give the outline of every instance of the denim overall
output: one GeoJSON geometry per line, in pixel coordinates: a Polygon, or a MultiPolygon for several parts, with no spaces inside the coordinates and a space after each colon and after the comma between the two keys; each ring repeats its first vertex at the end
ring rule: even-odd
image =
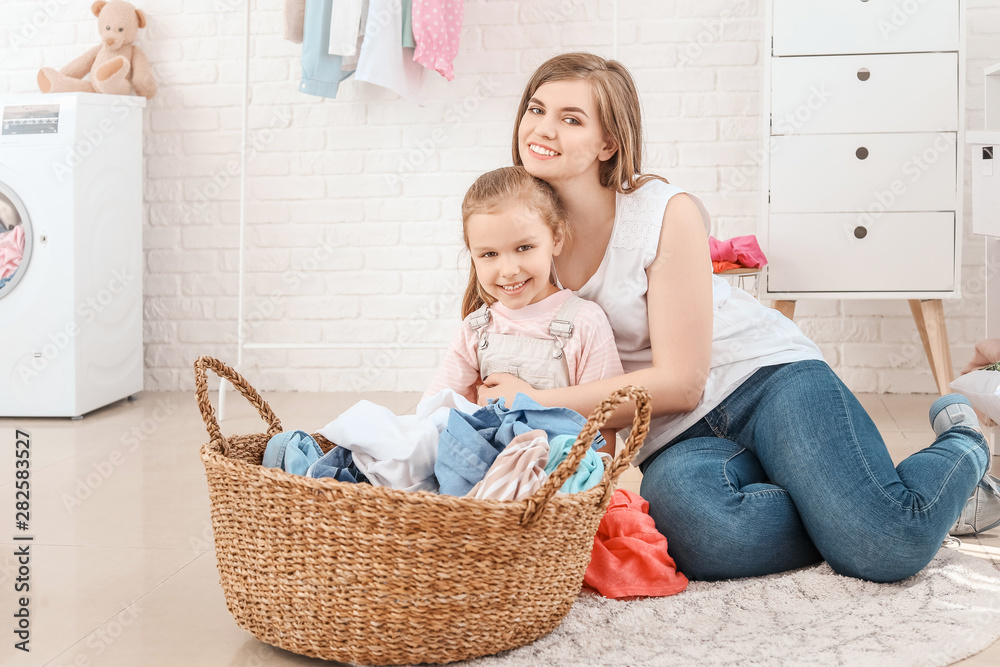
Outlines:
{"type": "Polygon", "coordinates": [[[561,307],[549,326],[549,338],[537,338],[520,335],[498,333],[486,331],[491,318],[489,307],[484,305],[470,316],[469,325],[478,335],[477,353],[481,377],[485,378],[494,373],[508,373],[525,381],[538,390],[567,387],[571,384],[568,366],[563,349],[566,340],[572,337],[574,326],[574,319],[583,299],[572,295],[561,307]]]}

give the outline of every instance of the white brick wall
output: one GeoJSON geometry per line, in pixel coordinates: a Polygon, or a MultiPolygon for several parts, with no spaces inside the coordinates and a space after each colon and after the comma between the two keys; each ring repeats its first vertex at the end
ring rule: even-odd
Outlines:
{"type": "MultiPolygon", "coordinates": [[[[426,107],[418,107],[371,86],[344,81],[337,101],[299,94],[299,47],[281,39],[281,1],[253,1],[247,273],[244,329],[248,342],[335,343],[344,350],[246,350],[244,371],[263,390],[420,390],[429,379],[440,353],[419,345],[446,346],[458,321],[458,304],[465,282],[458,209],[465,189],[480,172],[508,163],[513,111],[522,87],[536,65],[559,51],[586,50],[612,56],[611,0],[467,0],[462,42],[453,83],[430,72],[426,107]]],[[[191,389],[191,363],[200,353],[236,360],[239,181],[244,3],[240,0],[139,0],[150,21],[139,42],[151,59],[160,88],[146,110],[145,332],[146,388],[153,390],[191,389]]],[[[702,196],[714,216],[717,237],[755,233],[759,208],[758,170],[761,0],[619,0],[618,55],[636,77],[645,110],[648,168],[702,196]]],[[[805,301],[799,301],[796,318],[853,390],[929,393],[934,387],[907,305],[902,301],[805,301]]],[[[35,91],[35,73],[42,65],[60,67],[97,42],[88,3],[65,0],[2,0],[0,10],[0,92],[35,91]]],[[[966,231],[962,299],[945,303],[954,363],[960,369],[984,331],[982,242],[966,231]]],[[[1000,59],[1000,8],[991,0],[968,2],[968,127],[983,127],[981,68],[1000,59]]]]}

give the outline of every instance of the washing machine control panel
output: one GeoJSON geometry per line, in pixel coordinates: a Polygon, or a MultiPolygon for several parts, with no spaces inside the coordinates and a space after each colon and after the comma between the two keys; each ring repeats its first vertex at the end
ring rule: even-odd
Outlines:
{"type": "Polygon", "coordinates": [[[60,110],[59,105],[12,105],[3,107],[2,126],[0,132],[1,136],[18,135],[53,134],[58,132],[60,110]]]}

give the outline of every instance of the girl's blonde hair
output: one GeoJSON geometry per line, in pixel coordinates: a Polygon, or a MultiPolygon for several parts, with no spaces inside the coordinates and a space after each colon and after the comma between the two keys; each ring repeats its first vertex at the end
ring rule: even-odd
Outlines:
{"type": "Polygon", "coordinates": [[[529,105],[529,101],[543,84],[556,81],[581,79],[590,81],[598,111],[598,117],[603,130],[615,143],[617,150],[612,157],[600,164],[600,182],[603,187],[612,188],[624,194],[654,179],[668,182],[664,178],[653,175],[643,175],[641,171],[642,145],[641,112],[636,86],[629,72],[621,63],[591,54],[578,52],[558,55],[543,63],[536,71],[526,86],[519,105],[514,128],[512,153],[514,165],[523,165],[519,150],[518,133],[520,124],[529,105]]]}
{"type": "MultiPolygon", "coordinates": [[[[478,214],[493,214],[501,212],[511,205],[520,204],[539,216],[552,232],[555,239],[567,239],[568,229],[564,209],[557,196],[549,184],[532,176],[521,166],[501,168],[484,174],[478,178],[465,195],[462,206],[463,236],[466,248],[469,249],[468,222],[471,216],[478,214]]],[[[463,319],[486,303],[492,305],[496,300],[482,289],[475,267],[475,263],[470,261],[469,281],[463,298],[462,309],[463,319]]]]}

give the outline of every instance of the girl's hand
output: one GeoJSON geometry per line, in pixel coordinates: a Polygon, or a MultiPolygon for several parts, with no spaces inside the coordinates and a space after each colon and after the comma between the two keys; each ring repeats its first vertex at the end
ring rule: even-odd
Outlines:
{"type": "Polygon", "coordinates": [[[527,382],[510,374],[504,373],[493,373],[487,377],[478,389],[478,405],[485,406],[491,400],[503,397],[508,408],[517,393],[523,393],[530,396],[533,389],[527,382]]]}

